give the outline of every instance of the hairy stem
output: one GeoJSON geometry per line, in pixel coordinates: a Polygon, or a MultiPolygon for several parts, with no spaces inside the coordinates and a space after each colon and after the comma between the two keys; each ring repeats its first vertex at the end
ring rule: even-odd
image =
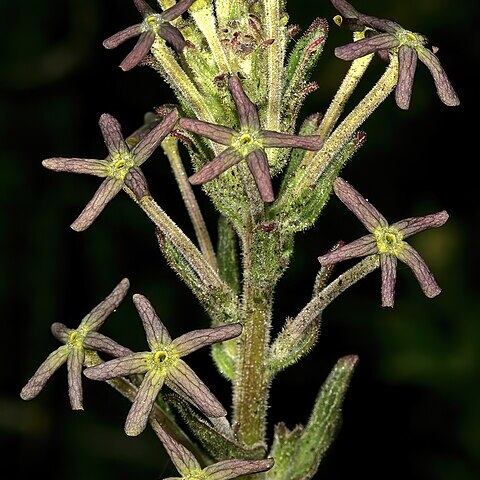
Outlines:
{"type": "Polygon", "coordinates": [[[188,180],[186,171],[183,164],[178,147],[178,142],[173,136],[168,136],[162,143],[162,147],[169,160],[173,172],[181,193],[185,205],[194,228],[200,249],[206,259],[215,270],[218,271],[216,255],[202,214],[192,188],[188,180]]]}

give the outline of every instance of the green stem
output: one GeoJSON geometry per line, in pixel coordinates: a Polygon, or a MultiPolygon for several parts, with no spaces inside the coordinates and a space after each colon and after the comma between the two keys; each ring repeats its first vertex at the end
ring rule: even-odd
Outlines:
{"type": "Polygon", "coordinates": [[[281,112],[283,85],[283,74],[285,50],[285,36],[284,29],[281,25],[282,4],[282,0],[264,0],[266,34],[268,39],[273,39],[274,41],[267,49],[268,89],[268,99],[265,123],[265,129],[279,131],[281,130],[281,112]]]}
{"type": "Polygon", "coordinates": [[[188,180],[186,171],[183,164],[178,147],[178,142],[173,136],[168,136],[162,143],[162,147],[169,160],[173,172],[181,193],[186,208],[194,228],[201,251],[207,260],[214,269],[218,271],[216,255],[202,214],[192,188],[188,180]]]}
{"type": "Polygon", "coordinates": [[[241,441],[248,447],[265,441],[267,403],[269,383],[267,357],[269,345],[273,286],[257,286],[252,274],[254,268],[252,252],[252,234],[250,230],[244,237],[243,247],[244,257],[243,321],[243,332],[239,342],[239,347],[237,355],[237,369],[235,377],[233,404],[234,423],[238,425],[238,434],[241,441]]]}

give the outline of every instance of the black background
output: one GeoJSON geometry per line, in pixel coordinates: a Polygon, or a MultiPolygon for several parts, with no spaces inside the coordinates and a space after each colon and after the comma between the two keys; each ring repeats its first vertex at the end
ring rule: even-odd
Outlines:
{"type": "MultiPolygon", "coordinates": [[[[137,127],[147,109],[174,100],[170,91],[153,71],[143,67],[124,74],[117,66],[130,47],[126,45],[110,52],[101,48],[101,40],[139,19],[129,0],[50,0],[1,1],[2,57],[0,64],[1,265],[0,285],[2,342],[0,412],[1,449],[16,478],[85,479],[152,479],[174,474],[158,441],[150,431],[131,439],[122,432],[129,404],[101,383],[85,382],[85,412],[69,411],[64,368],[55,375],[34,402],[22,402],[17,394],[44,357],[58,345],[49,332],[49,324],[59,320],[72,327],[125,276],[133,284],[128,297],[103,331],[133,349],[143,349],[146,341],[129,296],[137,291],[149,297],[173,335],[206,326],[206,317],[189,292],[167,267],[156,246],[151,224],[124,194],[117,196],[88,231],[78,234],[68,227],[98,186],[98,178],[52,173],[41,167],[41,159],[53,156],[79,156],[99,158],[106,153],[97,123],[100,114],[107,111],[119,119],[127,133],[137,127]]],[[[272,387],[269,417],[269,437],[274,423],[283,420],[291,427],[306,420],[318,388],[339,356],[356,353],[361,359],[345,403],[343,427],[315,478],[338,480],[357,473],[375,479],[471,480],[480,478],[480,313],[478,294],[478,209],[476,176],[473,172],[478,160],[476,67],[479,43],[474,31],[479,12],[476,0],[357,1],[356,6],[367,13],[392,18],[411,30],[424,32],[440,50],[439,55],[463,103],[455,110],[440,104],[425,66],[419,64],[410,111],[398,111],[391,97],[365,125],[369,141],[342,174],[391,220],[447,209],[451,217],[443,229],[422,233],[411,242],[425,257],[445,291],[432,301],[424,298],[409,269],[400,265],[395,309],[380,308],[378,271],[346,293],[325,312],[321,338],[311,354],[277,378],[272,387]]],[[[292,264],[278,288],[274,331],[279,329],[285,316],[295,315],[309,297],[318,265],[316,258],[340,238],[351,240],[364,233],[361,224],[334,198],[316,227],[298,236],[292,264]]],[[[332,56],[334,47],[346,42],[349,36],[331,23],[331,31],[323,56],[313,76],[321,88],[309,98],[301,115],[325,110],[348,65],[332,56]]],[[[193,233],[164,156],[144,166],[156,199],[189,235],[193,233]]],[[[306,29],[316,15],[331,19],[336,13],[327,0],[289,1],[291,21],[306,29]]],[[[227,406],[230,402],[228,384],[215,372],[206,352],[197,352],[189,362],[227,406]]],[[[352,104],[376,80],[384,66],[376,60],[352,104]]],[[[216,214],[199,189],[198,196],[214,238],[216,214]]]]}

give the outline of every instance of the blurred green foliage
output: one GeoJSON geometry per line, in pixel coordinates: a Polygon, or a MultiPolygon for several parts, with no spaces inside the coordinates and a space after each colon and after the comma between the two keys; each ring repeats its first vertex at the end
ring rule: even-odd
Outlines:
{"type": "MultiPolygon", "coordinates": [[[[174,98],[155,72],[140,67],[124,75],[117,66],[126,51],[121,48],[107,53],[101,46],[102,39],[139,19],[129,0],[27,0],[0,3],[3,54],[0,66],[0,157],[3,183],[0,197],[2,344],[0,408],[0,445],[17,480],[47,475],[50,480],[158,478],[174,474],[159,443],[150,431],[131,439],[122,433],[128,406],[125,400],[102,384],[85,382],[86,412],[69,411],[65,370],[58,372],[35,401],[22,403],[17,393],[56,343],[48,329],[55,320],[73,326],[126,275],[132,281],[131,293],[140,292],[150,298],[173,334],[205,325],[205,317],[191,295],[167,267],[158,250],[152,227],[125,195],[117,197],[89,231],[79,234],[67,228],[97,188],[97,179],[49,172],[41,168],[41,159],[54,155],[97,157],[106,153],[96,121],[104,111],[117,116],[127,132],[137,128],[145,112],[174,98]]],[[[380,308],[378,271],[341,297],[326,313],[319,343],[309,356],[280,376],[272,388],[271,424],[284,419],[289,427],[306,420],[317,390],[338,357],[352,353],[360,355],[360,363],[346,401],[343,427],[317,478],[339,480],[356,473],[373,479],[474,480],[480,478],[480,322],[477,183],[469,168],[476,160],[475,119],[478,103],[471,66],[478,62],[479,41],[474,29],[479,15],[478,0],[357,1],[356,6],[366,12],[395,19],[406,27],[426,34],[440,49],[439,55],[463,103],[457,110],[444,107],[436,97],[431,79],[423,66],[419,65],[410,112],[400,112],[391,99],[365,124],[369,141],[342,174],[392,220],[447,209],[451,217],[445,228],[421,234],[412,241],[431,266],[445,292],[432,301],[425,299],[407,267],[399,271],[396,306],[393,310],[380,308]]],[[[340,238],[350,240],[363,233],[361,224],[334,198],[317,227],[299,236],[292,266],[280,284],[275,312],[277,329],[287,315],[294,315],[308,298],[318,265],[316,258],[340,238]]],[[[307,100],[303,114],[325,110],[348,65],[332,56],[334,47],[347,41],[349,35],[332,25],[323,58],[313,76],[321,88],[307,100]]],[[[144,166],[156,199],[189,234],[193,234],[164,156],[144,166]]],[[[129,297],[105,325],[105,332],[133,349],[143,347],[145,339],[129,297]]],[[[316,15],[331,18],[335,13],[328,0],[289,1],[290,20],[305,29],[316,15]]],[[[230,402],[226,382],[215,371],[206,353],[197,355],[195,367],[227,406],[230,402]]],[[[208,201],[198,193],[211,231],[215,237],[216,215],[208,201]]],[[[381,72],[381,61],[376,61],[354,101],[381,72]]]]}

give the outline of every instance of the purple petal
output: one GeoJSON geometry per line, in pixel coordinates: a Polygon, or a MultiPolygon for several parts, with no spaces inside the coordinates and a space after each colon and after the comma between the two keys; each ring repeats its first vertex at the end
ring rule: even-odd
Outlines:
{"type": "Polygon", "coordinates": [[[136,36],[140,35],[143,31],[142,24],[135,24],[137,25],[130,26],[119,32],[111,36],[103,41],[103,46],[108,49],[113,49],[127,40],[136,36]]]}
{"type": "Polygon", "coordinates": [[[197,172],[189,178],[190,183],[196,185],[205,183],[217,177],[222,173],[238,163],[243,159],[242,155],[237,151],[231,147],[226,149],[211,161],[206,164],[197,172]]]}
{"type": "Polygon", "coordinates": [[[131,152],[134,156],[136,165],[140,166],[148,159],[163,140],[173,129],[179,117],[177,109],[173,109],[167,116],[146,135],[132,148],[131,152]]]}
{"type": "Polygon", "coordinates": [[[457,106],[461,103],[456,93],[436,55],[427,48],[421,46],[417,48],[417,53],[419,58],[428,68],[434,80],[438,96],[445,105],[450,106],[457,106]]]}
{"type": "Polygon", "coordinates": [[[387,50],[391,48],[399,46],[399,40],[394,35],[387,33],[382,33],[371,37],[362,39],[352,43],[339,47],[335,48],[335,55],[342,60],[350,61],[381,50],[387,50]]]}
{"type": "Polygon", "coordinates": [[[109,114],[105,113],[100,116],[99,125],[106,145],[109,152],[110,156],[128,154],[129,150],[126,144],[121,130],[121,126],[117,119],[109,114]]]}
{"type": "Polygon", "coordinates": [[[393,21],[385,19],[380,19],[376,17],[367,15],[360,13],[358,17],[359,22],[366,26],[374,29],[381,32],[386,32],[390,34],[395,34],[404,29],[397,23],[393,21]]]}
{"type": "Polygon", "coordinates": [[[346,18],[357,18],[360,14],[351,4],[344,0],[331,0],[332,5],[333,5],[340,14],[346,18]]]}
{"type": "Polygon", "coordinates": [[[275,198],[269,169],[268,160],[264,151],[260,149],[258,149],[251,152],[247,155],[247,162],[249,169],[253,176],[258,190],[263,201],[268,203],[273,202],[275,198]]]}
{"type": "Polygon", "coordinates": [[[175,346],[182,357],[187,355],[201,348],[215,343],[220,342],[234,338],[240,335],[242,331],[242,326],[238,323],[206,329],[195,330],[187,333],[177,338],[172,342],[175,346]]]}
{"type": "Polygon", "coordinates": [[[274,147],[297,148],[314,151],[319,150],[323,144],[323,140],[317,135],[293,135],[271,131],[265,130],[261,131],[263,147],[274,147]]]}
{"type": "Polygon", "coordinates": [[[117,358],[95,366],[84,369],[84,375],[89,379],[102,381],[109,380],[113,378],[145,373],[148,369],[148,365],[147,364],[149,352],[139,352],[123,357],[117,358]]]}
{"type": "Polygon", "coordinates": [[[100,333],[96,332],[89,332],[85,338],[83,342],[84,347],[91,350],[107,353],[109,355],[113,357],[121,357],[129,355],[133,353],[130,349],[122,346],[112,339],[100,333]]]}
{"type": "Polygon", "coordinates": [[[319,262],[323,265],[332,265],[352,258],[361,257],[378,253],[377,243],[373,235],[367,235],[331,251],[322,256],[318,257],[319,262]]]}
{"type": "Polygon", "coordinates": [[[156,398],[162,387],[164,382],[164,376],[159,370],[151,370],[146,373],[128,414],[125,425],[125,433],[130,436],[135,436],[140,434],[146,427],[150,413],[155,402],[156,398]]]}
{"type": "Polygon", "coordinates": [[[37,396],[40,391],[41,391],[48,380],[59,367],[65,363],[70,351],[69,346],[63,345],[48,355],[47,358],[38,368],[26,385],[21,389],[20,397],[24,400],[30,400],[37,396]]]}
{"type": "Polygon", "coordinates": [[[347,182],[340,177],[338,177],[334,183],[334,190],[337,196],[357,217],[361,221],[368,231],[372,232],[379,226],[385,227],[389,225],[386,220],[375,207],[368,202],[362,195],[347,182]]]}
{"type": "Polygon", "coordinates": [[[54,337],[63,343],[68,343],[71,334],[74,330],[71,329],[67,327],[63,324],[58,322],[56,322],[52,324],[50,328],[52,333],[54,337]]]}
{"type": "Polygon", "coordinates": [[[171,368],[167,375],[166,380],[167,385],[175,392],[188,400],[208,417],[218,417],[225,416],[227,412],[208,388],[199,378],[195,373],[184,361],[180,359],[175,366],[171,368]]]}
{"type": "Polygon", "coordinates": [[[230,146],[235,133],[233,129],[227,127],[189,118],[181,118],[179,121],[179,126],[188,131],[210,139],[220,144],[230,146]]]}
{"type": "Polygon", "coordinates": [[[82,231],[88,228],[100,214],[106,206],[118,193],[122,188],[122,183],[115,178],[109,177],[104,180],[92,198],[75,221],[71,224],[71,228],[76,231],[82,231]]]}
{"type": "Polygon", "coordinates": [[[410,103],[412,92],[413,84],[417,63],[417,55],[414,49],[403,44],[399,49],[398,53],[399,61],[399,70],[398,83],[395,92],[395,97],[398,107],[405,110],[408,110],[410,103]]]}
{"type": "Polygon", "coordinates": [[[145,177],[140,167],[131,167],[127,173],[124,178],[124,185],[133,192],[135,198],[139,201],[143,198],[150,195],[147,182],[145,177]]]}
{"type": "Polygon", "coordinates": [[[166,21],[171,21],[175,19],[184,13],[192,4],[196,0],[179,0],[176,4],[164,11],[161,15],[162,19],[166,21]]]}
{"type": "Polygon", "coordinates": [[[428,298],[432,298],[438,295],[441,291],[441,289],[437,283],[433,275],[425,262],[418,252],[411,246],[408,243],[404,242],[404,249],[398,254],[398,258],[403,262],[408,265],[413,272],[424,293],[428,298]]]}
{"type": "Polygon", "coordinates": [[[66,172],[92,175],[100,177],[106,177],[108,174],[108,164],[105,160],[74,158],[55,157],[53,158],[49,158],[42,161],[42,165],[51,170],[59,172],[66,172]]]}
{"type": "Polygon", "coordinates": [[[142,295],[136,293],[133,297],[134,304],[141,318],[146,335],[148,343],[151,349],[154,350],[160,346],[171,344],[171,338],[167,330],[156,313],[152,305],[148,299],[142,295]]]}
{"type": "Polygon", "coordinates": [[[128,279],[124,278],[120,282],[106,298],[101,302],[82,319],[80,325],[87,327],[89,331],[94,331],[98,330],[108,317],[111,314],[116,310],[125,297],[130,285],[128,279]]]}
{"type": "Polygon", "coordinates": [[[82,369],[85,356],[85,352],[83,348],[73,347],[70,351],[67,361],[68,377],[68,391],[72,410],[83,410],[83,399],[82,376],[82,369]]]}
{"type": "Polygon", "coordinates": [[[157,31],[158,35],[174,47],[177,52],[182,52],[185,47],[186,43],[185,39],[181,33],[177,28],[172,25],[168,24],[163,24],[159,26],[157,31]]]}
{"type": "Polygon", "coordinates": [[[141,33],[141,34],[136,44],[132,50],[122,62],[119,67],[124,71],[129,71],[140,63],[146,57],[150,50],[155,40],[155,33],[151,31],[145,31],[141,33]]]}
{"type": "Polygon", "coordinates": [[[165,431],[157,421],[153,420],[151,423],[152,428],[160,439],[172,461],[180,474],[185,477],[189,474],[191,470],[197,469],[201,469],[201,466],[191,452],[165,432],[165,431]]]}
{"type": "Polygon", "coordinates": [[[227,480],[239,477],[239,476],[252,474],[269,470],[274,464],[274,460],[271,458],[261,460],[242,460],[238,459],[221,461],[212,465],[207,466],[204,470],[209,480],[227,480]]]}
{"type": "Polygon", "coordinates": [[[157,12],[153,9],[150,6],[145,0],[133,0],[136,7],[139,12],[143,17],[147,17],[151,15],[155,15],[157,12]]]}
{"type": "Polygon", "coordinates": [[[398,229],[402,234],[404,239],[427,229],[440,227],[445,224],[449,217],[448,213],[444,210],[433,214],[420,217],[413,217],[402,220],[393,224],[392,227],[398,229]]]}
{"type": "Polygon", "coordinates": [[[252,130],[258,130],[260,127],[260,123],[257,110],[254,104],[250,100],[245,93],[239,79],[233,75],[228,81],[229,89],[236,105],[239,120],[241,129],[248,128],[252,130]]]}
{"type": "Polygon", "coordinates": [[[394,303],[394,298],[396,279],[396,273],[397,259],[394,255],[386,254],[381,254],[380,257],[381,274],[382,278],[381,294],[382,302],[382,306],[387,307],[393,307],[394,303]]]}

